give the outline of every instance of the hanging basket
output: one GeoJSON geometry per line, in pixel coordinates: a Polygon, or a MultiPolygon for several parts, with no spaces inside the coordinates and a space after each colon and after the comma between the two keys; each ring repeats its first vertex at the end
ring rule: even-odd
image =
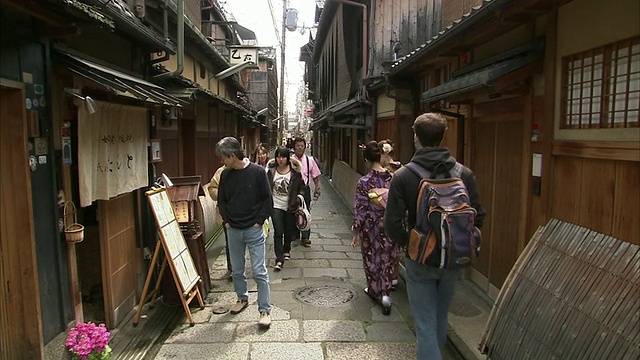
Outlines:
{"type": "Polygon", "coordinates": [[[77,216],[75,204],[71,201],[65,202],[64,210],[64,214],[65,236],[66,241],[70,243],[78,243],[84,241],[84,225],[77,223],[77,216]]]}

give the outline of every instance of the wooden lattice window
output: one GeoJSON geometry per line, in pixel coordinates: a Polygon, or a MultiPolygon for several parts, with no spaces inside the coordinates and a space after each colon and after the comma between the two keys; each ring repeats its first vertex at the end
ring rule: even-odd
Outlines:
{"type": "Polygon", "coordinates": [[[562,115],[561,128],[568,129],[611,128],[619,128],[638,127],[638,122],[640,111],[640,37],[634,37],[629,39],[568,56],[563,59],[562,80],[562,115]]]}

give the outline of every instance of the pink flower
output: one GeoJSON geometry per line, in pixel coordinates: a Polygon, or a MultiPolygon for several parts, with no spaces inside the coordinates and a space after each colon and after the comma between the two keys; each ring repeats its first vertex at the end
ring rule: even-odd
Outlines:
{"type": "Polygon", "coordinates": [[[74,357],[82,360],[93,359],[107,359],[111,357],[111,350],[108,344],[110,338],[110,334],[104,324],[97,325],[91,322],[86,323],[79,323],[69,330],[68,336],[65,344],[74,357]]]}

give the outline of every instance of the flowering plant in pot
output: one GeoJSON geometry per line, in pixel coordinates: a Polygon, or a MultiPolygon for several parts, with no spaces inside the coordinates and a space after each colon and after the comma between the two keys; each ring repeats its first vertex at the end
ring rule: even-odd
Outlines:
{"type": "Polygon", "coordinates": [[[77,360],[107,360],[111,358],[112,350],[108,344],[110,338],[110,334],[104,324],[97,324],[90,322],[85,323],[77,323],[74,327],[70,329],[65,344],[71,354],[72,359],[77,360]]]}

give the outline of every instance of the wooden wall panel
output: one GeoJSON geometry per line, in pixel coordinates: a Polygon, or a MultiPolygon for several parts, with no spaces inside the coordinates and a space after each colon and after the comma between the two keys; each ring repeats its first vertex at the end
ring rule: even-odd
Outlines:
{"type": "Polygon", "coordinates": [[[615,162],[595,159],[582,159],[582,184],[579,201],[580,205],[580,215],[578,224],[585,226],[602,233],[610,233],[612,220],[615,182],[615,162]]]}
{"type": "Polygon", "coordinates": [[[579,200],[581,192],[582,180],[582,163],[571,158],[563,157],[556,157],[553,159],[552,182],[552,207],[551,216],[563,221],[578,224],[580,220],[580,204],[579,200]]]}
{"type": "Polygon", "coordinates": [[[497,123],[496,140],[496,151],[494,199],[493,208],[500,212],[488,214],[493,219],[492,239],[494,243],[491,253],[490,283],[500,289],[502,285],[518,256],[518,245],[519,223],[525,219],[520,219],[520,198],[522,183],[521,178],[522,156],[522,123],[517,121],[497,123]]]}
{"type": "Polygon", "coordinates": [[[103,270],[102,274],[105,308],[106,323],[109,328],[117,327],[124,319],[127,314],[136,305],[137,280],[136,273],[142,257],[141,250],[136,247],[136,235],[134,219],[133,193],[128,193],[107,201],[99,201],[98,210],[100,227],[101,251],[103,270]]]}
{"type": "Polygon", "coordinates": [[[640,187],[637,180],[640,179],[640,162],[618,161],[616,168],[615,191],[613,207],[611,235],[619,239],[636,244],[640,244],[640,187]]]}
{"type": "Polygon", "coordinates": [[[25,96],[22,89],[8,89],[0,86],[0,163],[0,254],[0,328],[0,359],[40,359],[43,355],[43,333],[40,309],[40,292],[38,283],[30,174],[27,160],[27,137],[24,101],[25,96]]]}
{"type": "MultiPolygon", "coordinates": [[[[473,169],[477,180],[478,190],[485,209],[488,214],[493,214],[493,200],[494,175],[496,128],[496,124],[492,123],[475,123],[475,137],[473,142],[474,146],[474,157],[477,161],[474,162],[473,169]]],[[[483,241],[481,247],[481,254],[474,266],[484,277],[489,277],[490,256],[492,249],[493,227],[490,218],[486,218],[482,229],[483,237],[483,241]]]]}

